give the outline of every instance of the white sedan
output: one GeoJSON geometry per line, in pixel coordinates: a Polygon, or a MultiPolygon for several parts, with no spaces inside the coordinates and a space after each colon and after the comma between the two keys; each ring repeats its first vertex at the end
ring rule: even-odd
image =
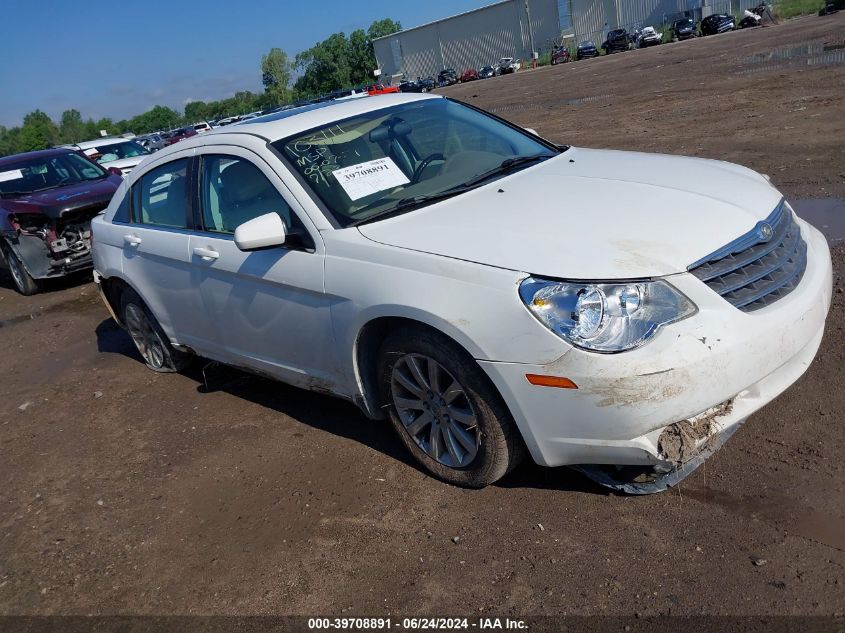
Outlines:
{"type": "Polygon", "coordinates": [[[176,372],[196,356],[232,364],[294,385],[350,399],[372,418],[389,417],[404,445],[429,472],[458,485],[481,487],[502,478],[527,452],[539,465],[575,465],[608,486],[634,493],[661,491],[690,473],[749,417],[803,375],[819,347],[832,292],[831,260],[825,238],[795,214],[766,178],[744,167],[717,161],[559,146],[473,107],[432,95],[385,95],[381,98],[322,103],[284,111],[196,136],[158,152],[126,178],[106,211],[93,222],[95,275],[114,318],[127,329],[150,369],[176,372]]]}

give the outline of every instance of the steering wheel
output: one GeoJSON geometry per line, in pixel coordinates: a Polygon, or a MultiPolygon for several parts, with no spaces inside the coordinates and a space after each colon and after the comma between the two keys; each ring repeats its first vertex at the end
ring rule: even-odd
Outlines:
{"type": "Polygon", "coordinates": [[[415,169],[411,179],[411,183],[414,184],[418,182],[424,170],[434,161],[445,161],[446,159],[442,153],[434,153],[425,157],[415,169]]]}

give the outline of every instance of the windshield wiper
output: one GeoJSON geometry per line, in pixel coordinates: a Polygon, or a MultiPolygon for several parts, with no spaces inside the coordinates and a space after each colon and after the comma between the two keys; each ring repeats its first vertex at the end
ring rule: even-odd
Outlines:
{"type": "Polygon", "coordinates": [[[481,183],[499,174],[505,174],[520,166],[550,158],[554,155],[546,154],[537,154],[535,155],[514,157],[503,160],[498,166],[480,174],[463,183],[463,186],[470,187],[481,183]]]}
{"type": "Polygon", "coordinates": [[[519,166],[553,157],[547,153],[528,156],[514,157],[503,160],[497,167],[482,173],[459,185],[435,194],[414,196],[400,199],[395,205],[367,217],[352,222],[347,226],[357,226],[401,214],[423,205],[449,198],[475,188],[495,175],[507,173],[519,166]]]}
{"type": "Polygon", "coordinates": [[[403,213],[423,205],[452,197],[465,191],[470,188],[463,185],[455,187],[436,194],[413,196],[401,199],[394,205],[390,207],[365,218],[354,221],[347,226],[357,226],[403,213]]]}

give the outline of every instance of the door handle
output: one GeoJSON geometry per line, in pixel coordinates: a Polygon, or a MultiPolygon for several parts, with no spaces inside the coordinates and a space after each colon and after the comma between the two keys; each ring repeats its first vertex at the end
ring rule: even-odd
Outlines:
{"type": "Polygon", "coordinates": [[[197,247],[193,249],[194,255],[198,256],[207,261],[214,260],[219,258],[219,253],[213,249],[207,248],[197,247]]]}
{"type": "Polygon", "coordinates": [[[123,238],[126,245],[133,246],[139,246],[142,242],[142,238],[132,235],[124,235],[123,238]]]}

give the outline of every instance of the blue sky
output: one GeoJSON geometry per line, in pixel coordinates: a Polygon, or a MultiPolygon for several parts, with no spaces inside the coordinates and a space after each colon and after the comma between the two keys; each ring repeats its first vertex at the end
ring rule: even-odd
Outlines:
{"type": "Polygon", "coordinates": [[[493,0],[211,0],[200,2],[173,0],[143,0],[136,2],[89,0],[3,0],[0,40],[3,44],[3,61],[0,67],[0,126],[20,125],[25,114],[39,107],[57,121],[64,109],[77,108],[84,118],[110,117],[117,120],[138,114],[158,104],[181,109],[188,100],[214,100],[228,97],[238,90],[261,91],[260,56],[272,47],[281,47],[291,57],[334,32],[366,28],[373,20],[389,17],[409,27],[488,4],[493,0]]]}

